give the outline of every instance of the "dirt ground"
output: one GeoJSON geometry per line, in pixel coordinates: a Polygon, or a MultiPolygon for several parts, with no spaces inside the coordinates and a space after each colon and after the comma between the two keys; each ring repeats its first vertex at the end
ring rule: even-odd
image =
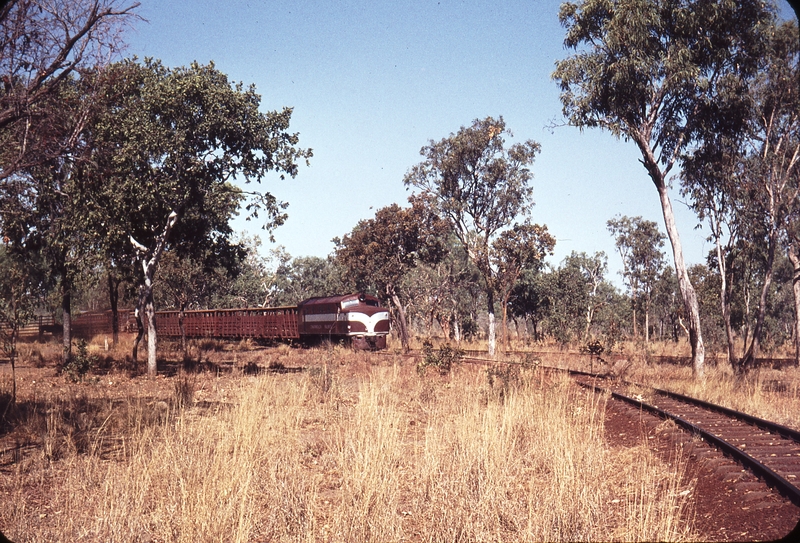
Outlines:
{"type": "Polygon", "coordinates": [[[606,409],[605,436],[611,445],[633,446],[643,440],[666,461],[671,462],[678,457],[689,458],[688,469],[684,476],[689,481],[694,481],[694,501],[695,527],[703,541],[770,541],[785,538],[800,524],[800,508],[769,489],[765,483],[726,460],[723,455],[697,438],[693,438],[673,425],[669,425],[631,406],[610,402],[606,409]]]}

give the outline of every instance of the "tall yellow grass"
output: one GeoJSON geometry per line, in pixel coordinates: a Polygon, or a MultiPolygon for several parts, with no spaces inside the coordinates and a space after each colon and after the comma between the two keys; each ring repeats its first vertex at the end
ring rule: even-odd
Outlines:
{"type": "Polygon", "coordinates": [[[612,449],[603,437],[603,399],[574,389],[566,380],[546,381],[530,369],[489,385],[484,371],[461,367],[448,377],[417,375],[412,364],[392,359],[378,363],[359,354],[320,353],[316,369],[302,373],[238,378],[230,403],[177,408],[165,403],[128,402],[124,435],[111,435],[98,426],[97,439],[118,444],[113,455],[102,445],[53,460],[41,456],[16,465],[14,473],[4,475],[10,506],[0,513],[0,526],[13,541],[147,541],[152,542],[245,541],[433,541],[692,540],[690,488],[682,477],[682,461],[664,464],[644,448],[612,449]]]}

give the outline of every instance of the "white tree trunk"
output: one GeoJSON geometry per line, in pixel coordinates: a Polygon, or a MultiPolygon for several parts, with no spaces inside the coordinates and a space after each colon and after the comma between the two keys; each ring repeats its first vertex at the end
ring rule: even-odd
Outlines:
{"type": "Polygon", "coordinates": [[[797,241],[793,240],[790,246],[788,253],[789,258],[793,266],[793,279],[792,277],[795,315],[794,331],[795,353],[795,364],[800,366],[800,247],[797,246],[797,241]]]}
{"type": "Polygon", "coordinates": [[[488,353],[490,357],[494,357],[496,352],[496,327],[495,320],[493,291],[490,287],[487,291],[488,311],[488,353]]]}
{"type": "Polygon", "coordinates": [[[157,356],[156,358],[157,348],[156,319],[152,293],[145,305],[145,313],[147,317],[148,325],[147,331],[148,337],[148,354],[147,369],[148,375],[153,376],[157,375],[157,356]]]}
{"type": "Polygon", "coordinates": [[[696,293],[690,281],[682,252],[682,248],[666,184],[662,180],[660,184],[656,183],[660,199],[667,232],[673,251],[676,272],[689,325],[688,330],[692,353],[692,367],[696,378],[702,378],[704,373],[705,350],[702,338],[699,305],[696,293]]]}
{"type": "Polygon", "coordinates": [[[178,219],[177,211],[172,211],[169,216],[163,232],[156,240],[155,246],[152,251],[138,242],[131,236],[130,240],[142,260],[142,266],[144,278],[144,284],[140,291],[137,311],[143,311],[148,320],[148,356],[147,369],[149,377],[155,377],[157,373],[157,361],[156,357],[157,343],[155,312],[152,293],[154,278],[160,258],[164,250],[171,231],[178,219]],[[151,255],[148,260],[147,254],[151,255]]]}

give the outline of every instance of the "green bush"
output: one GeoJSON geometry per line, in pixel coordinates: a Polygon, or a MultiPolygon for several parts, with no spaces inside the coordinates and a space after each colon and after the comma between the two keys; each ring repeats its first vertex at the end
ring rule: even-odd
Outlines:
{"type": "Polygon", "coordinates": [[[424,375],[428,367],[436,367],[441,375],[445,375],[450,372],[452,365],[462,359],[464,354],[463,350],[451,347],[449,344],[442,345],[438,350],[434,350],[432,343],[427,340],[423,342],[423,359],[417,364],[417,371],[420,375],[424,375]]]}
{"type": "Polygon", "coordinates": [[[96,362],[96,357],[89,355],[86,341],[82,339],[76,343],[76,351],[65,365],[62,370],[68,377],[71,381],[76,382],[83,381],[86,375],[94,366],[96,362]]]}

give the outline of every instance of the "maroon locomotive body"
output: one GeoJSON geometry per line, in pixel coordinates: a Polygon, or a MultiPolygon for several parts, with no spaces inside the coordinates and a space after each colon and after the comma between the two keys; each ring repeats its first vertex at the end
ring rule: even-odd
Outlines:
{"type": "MultiPolygon", "coordinates": [[[[264,308],[249,308],[184,311],[183,316],[183,327],[186,338],[251,339],[271,341],[295,341],[310,344],[326,341],[347,343],[358,349],[386,349],[386,337],[390,330],[389,314],[376,297],[363,294],[313,298],[304,301],[295,306],[264,308]]],[[[112,332],[110,312],[77,315],[72,322],[73,332],[80,337],[112,332]]],[[[157,335],[164,337],[181,337],[181,316],[179,311],[170,310],[156,312],[157,335]]],[[[130,311],[120,311],[120,329],[131,330],[132,316],[130,311]]]]}
{"type": "Polygon", "coordinates": [[[312,298],[298,304],[298,327],[301,336],[309,338],[346,338],[356,349],[386,349],[386,337],[389,332],[389,314],[376,297],[362,294],[350,294],[352,295],[312,298]]]}

